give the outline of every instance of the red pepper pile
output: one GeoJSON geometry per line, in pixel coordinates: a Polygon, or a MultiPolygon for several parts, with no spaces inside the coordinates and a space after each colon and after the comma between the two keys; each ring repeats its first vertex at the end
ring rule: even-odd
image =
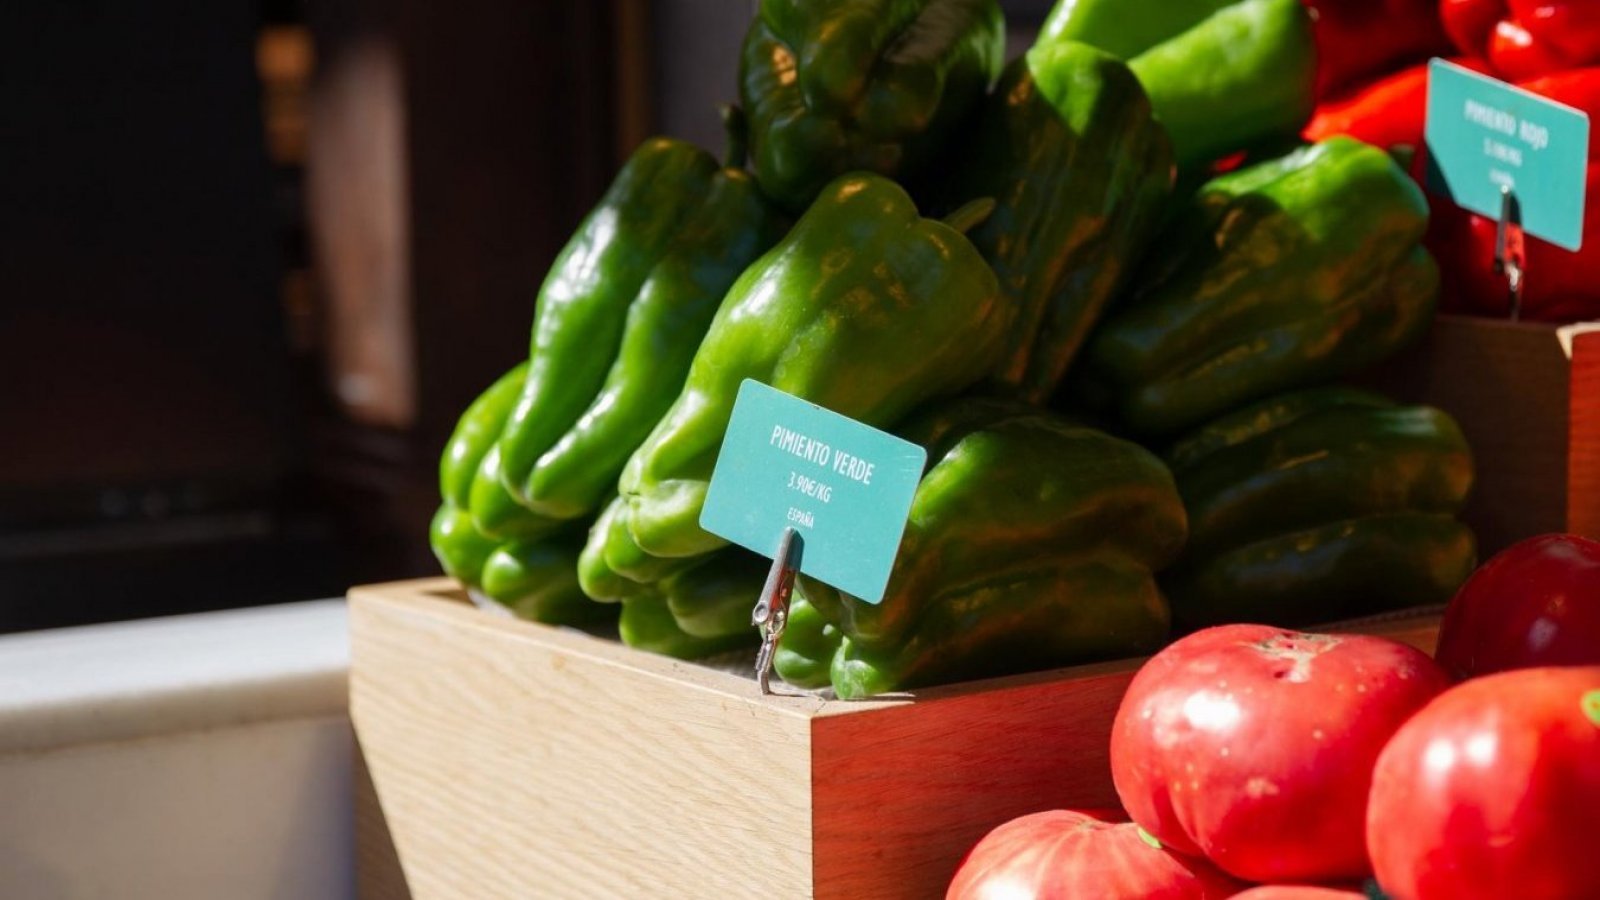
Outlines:
{"type": "MultiPolygon", "coordinates": [[[[1383,147],[1407,146],[1421,150],[1426,106],[1427,57],[1454,52],[1453,61],[1588,113],[1592,120],[1600,120],[1600,1],[1582,0],[1306,0],[1318,13],[1319,83],[1324,97],[1303,136],[1313,140],[1344,133],[1383,147]],[[1449,41],[1440,46],[1440,29],[1449,41]]],[[[1526,277],[1522,313],[1525,318],[1546,321],[1600,320],[1600,152],[1600,142],[1590,141],[1583,248],[1576,254],[1530,236],[1526,242],[1526,277]]],[[[1494,271],[1495,221],[1466,212],[1444,199],[1433,198],[1433,219],[1427,243],[1440,264],[1444,280],[1443,309],[1504,317],[1509,311],[1505,280],[1494,271]]],[[[1424,170],[1420,154],[1411,171],[1419,178],[1424,170]]]]}

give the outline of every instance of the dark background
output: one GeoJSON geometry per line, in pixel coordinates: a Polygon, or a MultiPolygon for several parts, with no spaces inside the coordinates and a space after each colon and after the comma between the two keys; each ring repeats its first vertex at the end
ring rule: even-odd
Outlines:
{"type": "MultiPolygon", "coordinates": [[[[534,298],[545,268],[630,150],[648,133],[669,133],[721,150],[715,103],[736,98],[737,47],[754,4],[725,0],[516,3],[487,0],[284,0],[215,2],[74,0],[0,5],[0,632],[340,595],[350,584],[435,573],[425,527],[437,501],[436,459],[457,414],[475,394],[524,355],[534,298]]],[[[1013,50],[1026,46],[1049,2],[1005,2],[1013,50]]]]}

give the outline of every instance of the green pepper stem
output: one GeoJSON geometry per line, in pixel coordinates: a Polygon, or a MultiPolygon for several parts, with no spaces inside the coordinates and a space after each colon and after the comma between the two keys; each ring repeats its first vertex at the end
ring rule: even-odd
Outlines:
{"type": "Polygon", "coordinates": [[[747,160],[746,132],[747,128],[746,119],[740,107],[733,104],[721,104],[719,110],[726,136],[723,164],[725,168],[743,168],[747,160]]]}
{"type": "Polygon", "coordinates": [[[942,219],[945,224],[960,232],[965,233],[985,221],[993,212],[997,202],[991,197],[981,197],[969,201],[942,219]]]}

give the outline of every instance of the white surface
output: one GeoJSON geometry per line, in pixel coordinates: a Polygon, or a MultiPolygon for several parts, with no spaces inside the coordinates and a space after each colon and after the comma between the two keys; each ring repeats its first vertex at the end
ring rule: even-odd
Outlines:
{"type": "Polygon", "coordinates": [[[0,896],[9,900],[53,898],[341,898],[353,896],[352,739],[347,714],[348,635],[343,601],[331,600],[0,637],[0,896]]]}
{"type": "Polygon", "coordinates": [[[292,716],[341,714],[347,706],[348,630],[343,600],[318,601],[0,636],[0,754],[243,724],[292,716]]]}
{"type": "Polygon", "coordinates": [[[256,723],[245,726],[0,758],[0,896],[12,900],[56,900],[60,898],[160,898],[164,900],[316,900],[354,896],[350,728],[344,716],[256,723]]]}

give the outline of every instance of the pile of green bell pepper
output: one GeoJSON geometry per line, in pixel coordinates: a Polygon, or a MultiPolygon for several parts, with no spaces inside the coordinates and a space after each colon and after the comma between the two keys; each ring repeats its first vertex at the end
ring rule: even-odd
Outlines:
{"type": "Polygon", "coordinates": [[[929,453],[882,604],[868,604],[802,573],[774,665],[790,683],[856,697],[1156,650],[1172,628],[1249,619],[1297,626],[1446,598],[1474,564],[1473,534],[1456,520],[1473,478],[1471,454],[1448,414],[1329,384],[1411,343],[1431,320],[1439,275],[1420,243],[1429,209],[1417,186],[1385,152],[1344,137],[1282,152],[1311,112],[1315,71],[1309,20],[1300,0],[1060,0],[1037,43],[1002,72],[1004,23],[996,0],[763,0],[743,42],[738,89],[747,118],[729,108],[727,160],[667,137],[644,142],[561,252],[538,292],[528,360],[501,377],[467,408],[444,451],[431,543],[443,567],[475,594],[532,621],[584,625],[614,621],[625,644],[689,660],[754,646],[751,617],[769,562],[701,529],[699,518],[740,385],[749,378],[921,444],[929,453]],[[1218,159],[1242,150],[1250,162],[1213,178],[1218,159]],[[1043,409],[1052,400],[1106,426],[1043,409]]]}
{"type": "Polygon", "coordinates": [[[1283,391],[1329,382],[1384,358],[1416,340],[1431,322],[1438,291],[1438,269],[1420,243],[1428,221],[1428,204],[1418,187],[1386,152],[1350,138],[1334,138],[1211,180],[1189,201],[1160,238],[1142,273],[1087,346],[1077,397],[1087,403],[1108,405],[1126,429],[1143,437],[1170,437],[1246,403],[1283,391]]]}
{"type": "Polygon", "coordinates": [[[1445,602],[1475,566],[1475,542],[1471,531],[1456,519],[1472,486],[1474,471],[1470,449],[1452,417],[1435,408],[1399,406],[1379,395],[1347,388],[1321,388],[1278,396],[1221,417],[1179,440],[1166,455],[1189,515],[1190,538],[1180,563],[1162,579],[1177,619],[1189,628],[1242,620],[1294,626],[1329,622],[1393,608],[1445,602]]]}
{"type": "MultiPolygon", "coordinates": [[[[796,586],[803,599],[838,630],[839,644],[830,662],[830,679],[837,696],[856,697],[942,682],[1035,669],[1152,651],[1167,637],[1169,612],[1154,575],[1177,557],[1186,533],[1185,513],[1169,472],[1158,458],[1137,445],[1026,405],[978,398],[959,401],[929,411],[903,429],[906,436],[927,446],[930,464],[915,493],[907,526],[882,604],[871,605],[802,574],[796,586]]],[[[803,612],[785,669],[805,671],[802,660],[816,658],[823,640],[803,612]]]]}
{"type": "Polygon", "coordinates": [[[882,176],[861,173],[839,177],[828,186],[784,239],[747,270],[730,290],[693,359],[680,395],[624,468],[617,487],[625,503],[608,528],[593,530],[589,555],[619,575],[648,583],[682,564],[673,562],[711,552],[727,544],[698,525],[709,481],[741,382],[748,377],[871,425],[890,426],[923,400],[957,393],[994,371],[1010,321],[994,274],[962,232],[983,214],[988,204],[960,209],[945,222],[921,218],[906,191],[882,176]]]}

